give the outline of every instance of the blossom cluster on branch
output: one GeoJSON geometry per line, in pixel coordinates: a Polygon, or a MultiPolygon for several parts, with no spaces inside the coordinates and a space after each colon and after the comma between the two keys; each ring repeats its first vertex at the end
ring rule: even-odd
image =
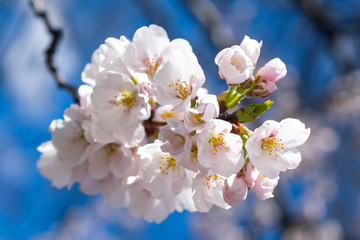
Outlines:
{"type": "Polygon", "coordinates": [[[276,57],[254,73],[262,44],[246,36],[239,45],[224,49],[214,59],[219,68],[219,75],[229,86],[229,90],[217,96],[208,93],[203,87],[205,76],[189,43],[181,38],[170,41],[163,28],[153,25],[136,30],[132,42],[123,36],[119,39],[109,38],[94,52],[91,63],[87,64],[82,74],[83,85],[79,87],[80,103],[65,110],[64,119],[55,120],[50,124],[51,140],[42,144],[38,149],[42,154],[37,164],[41,174],[52,181],[53,186],[60,188],[78,183],[81,191],[89,195],[100,194],[115,207],[128,207],[131,214],[149,221],[161,222],[173,211],[194,211],[207,212],[215,205],[227,209],[245,200],[248,192],[252,187],[257,197],[264,200],[273,196],[272,192],[278,183],[280,171],[297,168],[302,158],[297,148],[307,140],[310,132],[299,120],[289,118],[278,122],[270,120],[252,132],[242,124],[255,120],[273,105],[271,101],[238,107],[244,97],[266,97],[277,88],[275,82],[287,75],[285,64],[276,57]]]}

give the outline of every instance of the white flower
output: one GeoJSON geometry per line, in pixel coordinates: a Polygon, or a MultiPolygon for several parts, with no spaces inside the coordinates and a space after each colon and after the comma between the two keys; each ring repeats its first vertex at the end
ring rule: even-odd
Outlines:
{"type": "Polygon", "coordinates": [[[167,152],[175,156],[179,155],[183,152],[185,143],[187,141],[189,132],[184,126],[183,122],[177,119],[169,118],[167,118],[167,125],[161,127],[159,132],[158,139],[165,143],[161,146],[162,151],[167,152]]]}
{"type": "Polygon", "coordinates": [[[112,174],[108,174],[104,179],[98,180],[94,179],[89,176],[85,178],[80,181],[80,190],[86,194],[90,195],[94,195],[99,193],[103,196],[105,201],[111,203],[115,207],[119,208],[120,207],[125,207],[129,205],[130,199],[128,188],[128,178],[115,178],[112,174]]]}
{"type": "Polygon", "coordinates": [[[73,167],[78,165],[82,163],[85,159],[83,155],[92,140],[85,138],[91,135],[85,134],[84,130],[81,125],[86,118],[83,109],[81,109],[76,105],[72,105],[71,107],[65,110],[64,116],[64,120],[54,120],[51,124],[49,128],[52,133],[52,142],[54,146],[57,150],[60,161],[62,161],[65,166],[69,167],[73,167]]]}
{"type": "Polygon", "coordinates": [[[233,85],[238,84],[243,82],[252,76],[254,68],[254,65],[250,57],[246,55],[245,51],[239,46],[232,46],[234,47],[224,49],[218,53],[215,59],[215,63],[219,66],[219,76],[226,81],[228,85],[233,85]]]}
{"type": "Polygon", "coordinates": [[[157,198],[148,190],[143,186],[144,183],[139,179],[129,186],[129,191],[130,197],[129,210],[132,215],[136,217],[143,217],[146,221],[151,222],[156,221],[154,222],[158,223],[162,222],[171,213],[175,210],[175,197],[171,196],[167,198],[157,198]]]}
{"type": "Polygon", "coordinates": [[[73,169],[70,167],[66,167],[58,158],[57,151],[55,147],[53,146],[51,141],[49,141],[41,144],[37,149],[38,151],[42,153],[40,158],[37,163],[37,167],[42,175],[47,178],[51,180],[53,186],[58,187],[56,188],[61,188],[65,186],[69,186],[73,183],[72,178],[73,169]]]}
{"type": "Polygon", "coordinates": [[[250,39],[246,34],[243,40],[240,45],[240,46],[244,51],[246,55],[250,58],[255,67],[260,54],[260,50],[262,45],[262,40],[260,43],[257,41],[253,39],[250,39]]]}
{"type": "Polygon", "coordinates": [[[223,187],[225,183],[225,177],[221,176],[222,175],[214,174],[211,170],[206,174],[200,173],[196,174],[193,180],[192,187],[193,185],[193,196],[194,204],[196,208],[199,212],[207,212],[211,209],[214,204],[222,208],[227,209],[231,207],[224,201],[223,196],[223,187]]]}
{"type": "Polygon", "coordinates": [[[139,94],[139,87],[134,85],[133,81],[126,75],[112,72],[107,74],[107,78],[102,83],[95,86],[91,98],[94,107],[99,110],[98,117],[99,123],[104,130],[118,130],[119,128],[124,129],[130,125],[134,125],[134,123],[146,119],[150,117],[150,107],[148,103],[148,99],[145,95],[139,94]]]}
{"type": "Polygon", "coordinates": [[[93,53],[92,58],[92,63],[87,64],[84,69],[82,73],[82,81],[88,84],[92,87],[101,82],[106,78],[106,72],[111,70],[115,70],[120,73],[129,73],[125,64],[123,63],[124,59],[124,54],[130,43],[130,41],[123,36],[119,39],[111,38],[107,38],[103,44],[93,53]],[[117,60],[117,64],[115,66],[113,65],[117,60]]]}
{"type": "Polygon", "coordinates": [[[241,176],[237,176],[237,174],[233,174],[228,179],[227,177],[226,182],[223,188],[223,195],[225,202],[232,206],[239,204],[246,199],[248,191],[248,187],[243,177],[241,176]]]}
{"type": "Polygon", "coordinates": [[[194,172],[198,172],[199,171],[206,174],[208,171],[208,169],[200,164],[198,158],[198,152],[197,139],[198,135],[194,135],[186,139],[183,150],[180,160],[180,165],[194,172]]]}
{"type": "Polygon", "coordinates": [[[174,106],[173,111],[183,111],[190,107],[191,99],[195,98],[197,90],[202,86],[205,81],[205,77],[196,57],[192,52],[186,51],[176,51],[170,55],[168,61],[161,66],[159,68],[154,76],[154,80],[157,85],[156,99],[159,104],[164,105],[170,105],[174,106]]]}
{"type": "Polygon", "coordinates": [[[151,77],[153,77],[157,71],[160,65],[167,61],[168,56],[174,51],[180,50],[181,51],[193,51],[190,45],[185,39],[176,39],[170,42],[166,32],[163,28],[156,25],[151,25],[148,27],[143,27],[137,30],[134,35],[132,44],[134,53],[136,57],[136,64],[135,69],[145,72],[151,77]]]}
{"type": "Polygon", "coordinates": [[[260,171],[261,173],[270,178],[275,178],[279,176],[280,171],[285,171],[288,169],[293,169],[297,167],[301,160],[301,154],[296,148],[304,143],[310,135],[310,129],[306,129],[304,124],[296,119],[288,118],[281,121],[280,123],[272,120],[266,121],[262,126],[255,130],[252,136],[247,140],[246,147],[249,157],[254,167],[260,171]]]}
{"type": "Polygon", "coordinates": [[[133,160],[131,150],[120,145],[112,143],[113,144],[101,145],[102,144],[93,145],[91,150],[88,151],[89,159],[89,164],[88,169],[90,177],[97,179],[102,179],[106,177],[110,172],[117,178],[121,178],[129,176],[132,170],[133,166],[133,160]]]}
{"type": "Polygon", "coordinates": [[[253,188],[256,195],[259,199],[266,200],[266,199],[274,197],[273,193],[272,195],[274,189],[277,185],[279,180],[279,177],[277,177],[273,179],[268,178],[261,174],[260,173],[256,181],[254,188],[253,188]]]}
{"type": "Polygon", "coordinates": [[[243,166],[244,160],[241,154],[242,146],[242,141],[239,135],[231,133],[232,128],[231,124],[223,120],[211,119],[204,127],[202,131],[197,138],[198,159],[201,165],[205,167],[209,168],[214,172],[222,175],[226,177],[238,172],[243,166]]]}
{"type": "Polygon", "coordinates": [[[155,197],[160,198],[164,197],[175,196],[180,193],[185,184],[186,178],[185,169],[179,165],[177,160],[168,153],[162,151],[160,147],[161,147],[162,143],[161,141],[155,141],[154,143],[143,146],[138,148],[138,153],[140,156],[143,166],[143,171],[142,176],[145,183],[144,187],[152,193],[155,197]]]}
{"type": "Polygon", "coordinates": [[[219,113],[219,106],[216,95],[209,94],[200,99],[200,100],[198,105],[196,109],[192,108],[187,109],[184,114],[184,123],[186,128],[190,131],[195,130],[199,130],[211,119],[218,117],[219,113]]]}

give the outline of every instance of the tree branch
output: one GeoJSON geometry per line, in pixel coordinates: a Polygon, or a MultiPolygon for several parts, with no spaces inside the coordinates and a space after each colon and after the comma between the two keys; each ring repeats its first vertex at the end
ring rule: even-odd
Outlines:
{"type": "Polygon", "coordinates": [[[76,88],[72,86],[67,84],[61,77],[58,72],[57,68],[54,66],[53,57],[56,51],[58,43],[62,36],[62,30],[60,29],[55,28],[50,24],[46,11],[37,9],[32,0],[30,0],[30,4],[31,8],[35,14],[37,16],[42,19],[46,26],[48,31],[52,37],[51,45],[47,48],[46,53],[46,64],[48,68],[54,77],[59,88],[62,88],[66,90],[71,94],[73,98],[76,103],[79,103],[79,97],[76,88]]]}

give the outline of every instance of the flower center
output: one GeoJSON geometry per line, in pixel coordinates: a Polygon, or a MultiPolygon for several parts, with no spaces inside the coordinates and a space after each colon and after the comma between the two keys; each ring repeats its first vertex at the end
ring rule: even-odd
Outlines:
{"type": "Polygon", "coordinates": [[[170,154],[166,154],[160,158],[162,159],[158,162],[160,166],[159,168],[163,174],[167,174],[171,171],[174,171],[177,166],[177,160],[170,156],[170,154]]]}
{"type": "Polygon", "coordinates": [[[221,134],[219,134],[213,133],[211,139],[210,137],[209,143],[211,143],[211,150],[212,150],[214,155],[216,155],[220,148],[221,149],[227,150],[226,142],[221,134]]]}
{"type": "Polygon", "coordinates": [[[105,149],[107,158],[109,163],[112,161],[112,158],[111,158],[113,155],[114,154],[118,151],[117,150],[118,145],[116,144],[109,144],[104,147],[105,149]]]}
{"type": "MultiPolygon", "coordinates": [[[[116,106],[120,106],[121,105],[125,107],[130,108],[135,105],[136,99],[136,92],[132,92],[124,91],[115,96],[115,100],[111,100],[110,103],[116,105],[116,106]]],[[[124,113],[126,110],[127,109],[124,109],[124,113]]]]}
{"type": "Polygon", "coordinates": [[[85,147],[90,144],[86,140],[84,131],[81,127],[80,129],[76,129],[74,132],[73,139],[71,140],[75,143],[82,145],[84,147],[85,147]]]}
{"type": "Polygon", "coordinates": [[[193,142],[192,145],[190,152],[190,154],[191,158],[197,161],[198,161],[198,156],[197,158],[198,154],[198,151],[196,142],[193,142]]]}
{"type": "Polygon", "coordinates": [[[205,177],[205,182],[208,189],[212,189],[221,188],[221,186],[224,182],[220,179],[218,175],[214,174],[212,175],[208,175],[210,176],[205,177]]]}
{"type": "Polygon", "coordinates": [[[146,68],[147,69],[146,72],[148,74],[152,77],[154,76],[158,68],[161,64],[163,59],[159,58],[160,59],[154,58],[150,60],[151,59],[147,58],[143,61],[146,68]]]}
{"type": "Polygon", "coordinates": [[[193,117],[191,121],[192,122],[201,122],[202,120],[203,114],[199,113],[197,114],[193,114],[192,117],[193,117]]]}
{"type": "Polygon", "coordinates": [[[279,156],[278,155],[277,153],[284,148],[283,147],[282,139],[277,138],[273,137],[274,138],[268,138],[263,140],[263,142],[262,149],[268,152],[268,155],[271,156],[274,154],[275,157],[279,156]]]}
{"type": "Polygon", "coordinates": [[[186,81],[180,81],[180,79],[177,79],[177,83],[173,84],[169,84],[169,88],[175,88],[173,89],[176,93],[178,98],[185,99],[191,94],[191,88],[186,81]]]}
{"type": "Polygon", "coordinates": [[[233,57],[230,63],[232,65],[241,73],[242,72],[241,67],[241,62],[239,61],[238,60],[235,56],[234,59],[233,57]]]}

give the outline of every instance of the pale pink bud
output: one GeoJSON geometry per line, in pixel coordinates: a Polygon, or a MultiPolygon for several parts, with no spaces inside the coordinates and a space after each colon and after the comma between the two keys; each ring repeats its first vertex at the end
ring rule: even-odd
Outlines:
{"type": "Polygon", "coordinates": [[[257,77],[260,77],[259,81],[265,80],[274,83],[285,76],[287,72],[285,64],[278,58],[275,58],[266,63],[264,67],[259,70],[257,74],[257,77]]]}
{"type": "Polygon", "coordinates": [[[255,183],[255,184],[254,188],[253,188],[256,195],[259,199],[265,200],[274,196],[273,193],[274,188],[277,186],[279,179],[279,177],[272,179],[266,177],[262,174],[259,174],[259,175],[255,183]]]}
{"type": "Polygon", "coordinates": [[[276,84],[273,82],[265,80],[262,80],[256,84],[252,90],[251,95],[257,97],[261,98],[265,98],[266,97],[277,89],[276,84]]]}
{"type": "Polygon", "coordinates": [[[246,199],[248,190],[248,187],[246,183],[242,177],[238,177],[235,173],[228,178],[227,179],[226,183],[223,188],[223,197],[224,199],[229,205],[234,206],[241,203],[242,201],[246,199]]]}
{"type": "Polygon", "coordinates": [[[250,188],[254,187],[257,177],[258,179],[259,172],[253,166],[251,162],[247,162],[244,175],[248,188],[250,188]]]}

